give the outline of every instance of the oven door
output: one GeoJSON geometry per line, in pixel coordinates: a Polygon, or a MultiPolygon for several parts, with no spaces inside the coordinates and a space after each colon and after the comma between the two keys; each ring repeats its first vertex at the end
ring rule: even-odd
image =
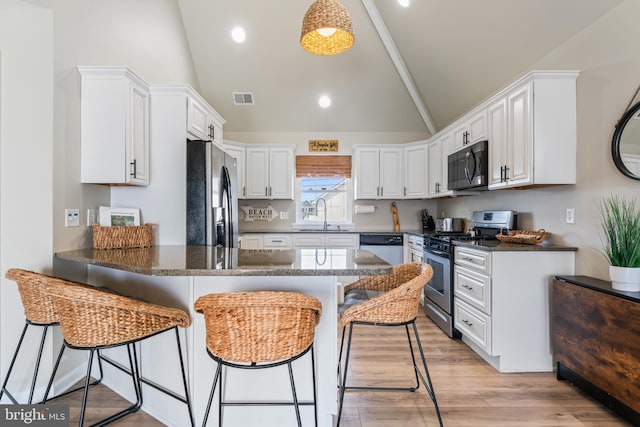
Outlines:
{"type": "Polygon", "coordinates": [[[423,255],[423,261],[431,265],[434,272],[432,279],[427,284],[424,289],[425,297],[435,303],[445,312],[450,315],[452,311],[451,284],[452,277],[451,260],[446,253],[442,253],[438,251],[424,250],[423,255]]]}

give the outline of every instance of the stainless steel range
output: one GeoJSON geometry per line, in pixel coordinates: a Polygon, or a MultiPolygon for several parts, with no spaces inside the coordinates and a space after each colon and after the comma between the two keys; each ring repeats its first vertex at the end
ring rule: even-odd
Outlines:
{"type": "Polygon", "coordinates": [[[454,328],[453,315],[453,273],[454,249],[455,241],[474,240],[496,240],[495,236],[504,228],[512,229],[516,227],[517,217],[515,211],[474,211],[472,217],[470,233],[457,232],[428,234],[424,234],[423,260],[432,266],[434,273],[432,279],[424,288],[426,315],[451,337],[456,338],[460,337],[460,333],[454,328]]]}

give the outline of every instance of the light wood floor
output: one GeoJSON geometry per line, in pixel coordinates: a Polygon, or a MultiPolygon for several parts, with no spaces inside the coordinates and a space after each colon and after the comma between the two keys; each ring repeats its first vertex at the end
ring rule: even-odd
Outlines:
{"type": "MultiPolygon", "coordinates": [[[[565,381],[557,381],[554,373],[501,374],[487,364],[459,340],[451,340],[423,315],[418,318],[418,326],[445,427],[609,427],[630,425],[565,381]]],[[[417,393],[397,392],[346,392],[342,424],[345,427],[424,427],[438,426],[433,406],[423,387],[417,393]]],[[[404,329],[359,327],[352,351],[350,375],[359,385],[394,384],[405,386],[405,379],[412,379],[411,360],[407,349],[404,329]]],[[[87,424],[127,406],[117,395],[103,386],[91,389],[89,403],[90,410],[86,420],[87,424]]],[[[122,427],[149,427],[163,425],[143,412],[138,412],[114,424],[122,427]]],[[[80,395],[57,401],[71,404],[71,419],[77,423],[80,395]]]]}

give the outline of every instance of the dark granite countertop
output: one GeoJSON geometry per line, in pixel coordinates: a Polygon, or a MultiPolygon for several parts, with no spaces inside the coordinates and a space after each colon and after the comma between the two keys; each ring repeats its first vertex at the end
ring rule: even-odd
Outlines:
{"type": "Polygon", "coordinates": [[[148,248],[99,250],[90,248],[55,253],[58,259],[105,267],[153,276],[315,276],[366,275],[385,274],[391,272],[391,265],[367,251],[352,249],[304,249],[282,250],[273,249],[257,250],[200,246],[162,245],[148,248]]]}
{"type": "Polygon", "coordinates": [[[386,230],[337,230],[333,229],[325,231],[323,230],[293,230],[289,229],[287,230],[254,230],[240,231],[239,234],[308,234],[306,233],[314,234],[318,233],[327,234],[399,234],[397,235],[406,234],[424,235],[423,231],[415,229],[411,230],[402,230],[397,232],[386,230]]]}
{"type": "Polygon", "coordinates": [[[512,243],[502,242],[498,240],[453,240],[453,244],[457,246],[464,247],[473,248],[488,251],[578,251],[577,247],[566,246],[550,244],[538,244],[532,245],[528,244],[512,243]]]}

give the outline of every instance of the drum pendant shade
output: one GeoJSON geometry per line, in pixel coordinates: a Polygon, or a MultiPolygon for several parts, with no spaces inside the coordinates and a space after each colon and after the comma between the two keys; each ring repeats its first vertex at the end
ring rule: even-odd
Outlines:
{"type": "Polygon", "coordinates": [[[354,39],[352,24],[349,14],[345,7],[336,0],[317,0],[310,6],[305,15],[303,20],[300,43],[303,48],[311,53],[319,55],[332,55],[341,53],[347,50],[353,45],[354,39]],[[331,35],[322,35],[318,30],[324,30],[331,35]],[[335,28],[335,32],[331,31],[335,28]]]}

